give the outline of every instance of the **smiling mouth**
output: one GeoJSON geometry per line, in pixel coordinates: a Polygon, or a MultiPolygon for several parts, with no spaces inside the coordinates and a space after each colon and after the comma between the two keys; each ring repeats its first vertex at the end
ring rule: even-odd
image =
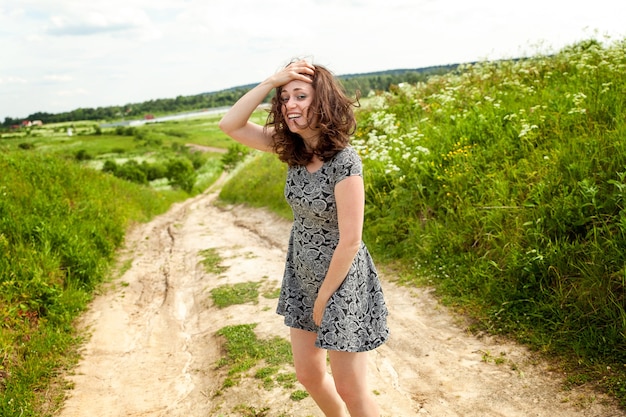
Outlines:
{"type": "Polygon", "coordinates": [[[289,120],[292,120],[300,118],[302,116],[299,114],[288,114],[287,117],[289,120]]]}

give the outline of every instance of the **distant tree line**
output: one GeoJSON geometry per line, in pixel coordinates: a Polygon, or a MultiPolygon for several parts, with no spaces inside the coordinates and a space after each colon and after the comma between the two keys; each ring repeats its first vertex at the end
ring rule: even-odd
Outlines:
{"type": "MultiPolygon", "coordinates": [[[[34,113],[25,118],[16,118],[6,117],[1,127],[8,128],[14,125],[20,125],[23,120],[40,120],[45,124],[52,123],[90,120],[94,121],[105,120],[118,120],[124,118],[135,119],[144,117],[149,114],[168,114],[234,105],[237,100],[255,85],[251,84],[214,92],[204,93],[188,96],[178,96],[174,98],[155,99],[121,106],[113,106],[93,108],[80,108],[67,112],[53,114],[45,112],[34,113]]],[[[396,85],[404,82],[409,83],[415,83],[427,80],[430,76],[443,74],[454,70],[458,65],[448,65],[415,69],[404,69],[370,73],[345,75],[339,77],[349,94],[354,95],[358,89],[364,97],[371,91],[387,91],[391,85],[396,85]]]]}
{"type": "Polygon", "coordinates": [[[415,84],[419,82],[425,82],[432,76],[445,74],[455,70],[459,64],[454,65],[436,66],[417,69],[401,69],[378,72],[359,74],[353,74],[338,76],[349,95],[354,95],[358,89],[362,96],[366,96],[370,91],[388,91],[392,85],[397,85],[403,83],[415,84]]]}

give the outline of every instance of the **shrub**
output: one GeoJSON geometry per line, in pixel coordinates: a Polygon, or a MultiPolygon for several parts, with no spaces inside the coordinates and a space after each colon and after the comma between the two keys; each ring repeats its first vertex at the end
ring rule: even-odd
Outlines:
{"type": "Polygon", "coordinates": [[[235,143],[229,147],[227,152],[223,155],[221,159],[224,171],[231,171],[240,163],[244,160],[246,156],[250,154],[251,150],[247,147],[239,143],[235,143]]]}
{"type": "Polygon", "coordinates": [[[144,160],[141,165],[141,168],[146,175],[148,181],[152,181],[163,178],[167,178],[167,168],[166,164],[158,162],[150,164],[144,160]]]}
{"type": "Polygon", "coordinates": [[[191,162],[185,158],[178,158],[169,161],[167,165],[167,177],[171,185],[181,189],[190,194],[193,189],[197,176],[197,175],[191,162]]]}
{"type": "Polygon", "coordinates": [[[118,165],[115,161],[111,160],[106,160],[103,165],[102,171],[106,173],[110,173],[115,175],[118,169],[118,165]]]}
{"type": "Polygon", "coordinates": [[[27,142],[23,142],[18,145],[19,148],[23,150],[30,150],[35,148],[35,145],[31,143],[27,142]]]}
{"type": "Polygon", "coordinates": [[[76,152],[74,156],[77,161],[84,161],[93,159],[93,156],[88,153],[85,149],[81,149],[76,152]]]}
{"type": "Polygon", "coordinates": [[[126,180],[140,184],[147,184],[148,182],[146,172],[142,168],[137,161],[131,159],[127,161],[123,164],[118,166],[117,170],[114,173],[115,176],[126,180]]]}

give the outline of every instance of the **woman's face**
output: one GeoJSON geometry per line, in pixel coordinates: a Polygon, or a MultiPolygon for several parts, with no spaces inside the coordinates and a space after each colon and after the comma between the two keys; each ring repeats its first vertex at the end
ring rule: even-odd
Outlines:
{"type": "Polygon", "coordinates": [[[314,90],[311,84],[303,81],[295,80],[282,87],[280,95],[281,109],[284,118],[290,131],[299,134],[304,137],[307,133],[316,131],[309,125],[308,112],[313,100],[314,90]]]}

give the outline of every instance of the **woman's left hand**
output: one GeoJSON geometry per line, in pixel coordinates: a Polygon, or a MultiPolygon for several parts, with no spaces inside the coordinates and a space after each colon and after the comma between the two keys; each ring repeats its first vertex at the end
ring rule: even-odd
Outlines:
{"type": "Polygon", "coordinates": [[[313,312],[313,319],[315,324],[319,327],[321,324],[322,320],[328,300],[323,299],[318,296],[315,302],[313,312]]]}

